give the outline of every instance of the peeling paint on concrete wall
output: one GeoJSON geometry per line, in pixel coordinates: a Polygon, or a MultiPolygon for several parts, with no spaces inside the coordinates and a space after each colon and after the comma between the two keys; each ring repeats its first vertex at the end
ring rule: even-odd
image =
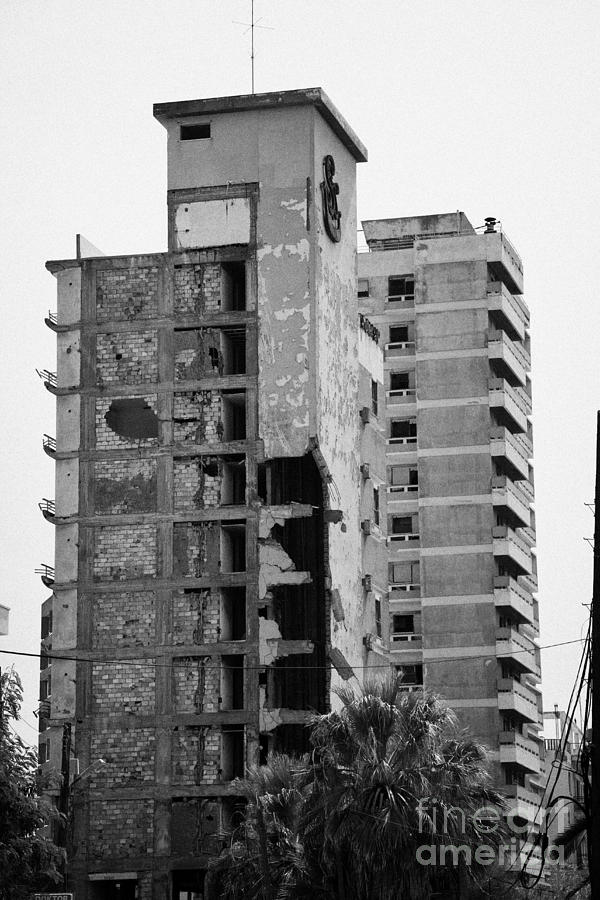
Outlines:
{"type": "Polygon", "coordinates": [[[176,245],[178,249],[197,248],[250,243],[250,204],[248,198],[231,198],[229,199],[191,202],[179,204],[175,211],[175,229],[176,245]]]}

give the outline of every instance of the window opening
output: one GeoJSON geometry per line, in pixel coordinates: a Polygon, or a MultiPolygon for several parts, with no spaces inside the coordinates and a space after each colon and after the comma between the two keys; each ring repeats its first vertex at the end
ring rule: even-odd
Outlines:
{"type": "Polygon", "coordinates": [[[192,140],[207,139],[211,137],[211,126],[210,122],[204,122],[193,124],[180,126],[180,140],[183,141],[192,140]]]}

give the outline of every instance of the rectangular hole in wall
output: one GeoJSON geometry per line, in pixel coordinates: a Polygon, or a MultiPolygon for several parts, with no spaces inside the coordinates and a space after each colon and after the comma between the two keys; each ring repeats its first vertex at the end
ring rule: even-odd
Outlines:
{"type": "Polygon", "coordinates": [[[223,461],[221,496],[221,505],[245,505],[246,501],[246,469],[245,458],[229,457],[223,461]]]}
{"type": "Polygon", "coordinates": [[[222,409],[223,441],[246,440],[246,392],[222,391],[222,409]]]}
{"type": "Polygon", "coordinates": [[[246,594],[245,587],[234,587],[221,589],[221,628],[220,637],[221,641],[240,641],[246,639],[246,594]]]}
{"type": "Polygon", "coordinates": [[[244,737],[244,725],[240,725],[223,726],[222,731],[221,754],[221,778],[228,781],[238,777],[243,777],[245,768],[244,737]]]}
{"type": "Polygon", "coordinates": [[[221,710],[235,710],[244,708],[244,655],[230,655],[221,657],[221,710]]]}
{"type": "Polygon", "coordinates": [[[203,122],[194,124],[180,126],[180,141],[208,139],[211,137],[211,122],[203,122]]]}
{"type": "Polygon", "coordinates": [[[220,560],[222,573],[242,572],[246,570],[246,529],[245,522],[228,522],[221,526],[221,555],[220,560]]]}
{"type": "Polygon", "coordinates": [[[221,329],[221,349],[223,369],[223,375],[246,374],[246,331],[244,327],[237,328],[225,328],[221,329]]]}
{"type": "Polygon", "coordinates": [[[221,309],[224,311],[241,311],[246,309],[246,277],[245,262],[236,262],[224,263],[222,266],[222,288],[221,309]]]}

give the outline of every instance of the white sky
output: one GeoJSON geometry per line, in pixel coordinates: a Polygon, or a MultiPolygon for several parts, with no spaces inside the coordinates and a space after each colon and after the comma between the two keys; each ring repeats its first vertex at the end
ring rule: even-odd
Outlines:
{"type": "MultiPolygon", "coordinates": [[[[255,16],[274,29],[256,31],[256,91],[322,86],[367,146],[370,162],[359,167],[359,217],[377,218],[464,210],[475,226],[490,214],[500,219],[525,262],[527,299],[532,312],[534,424],[542,645],[580,638],[592,589],[592,551],[583,539],[593,534],[593,516],[583,503],[593,500],[600,320],[596,288],[600,127],[598,122],[600,7],[596,0],[505,0],[496,3],[467,0],[255,0],[255,16]]],[[[166,250],[166,136],[152,116],[152,103],[249,92],[250,86],[249,37],[233,20],[249,21],[249,0],[0,0],[0,82],[3,86],[3,127],[1,136],[3,289],[1,349],[2,416],[0,602],[11,606],[10,636],[0,638],[0,649],[39,651],[39,606],[48,594],[32,571],[41,562],[53,562],[53,530],[37,510],[38,499],[54,496],[53,465],[40,446],[43,432],[54,434],[54,400],[34,374],[35,367],[55,369],[55,336],[43,326],[43,317],[55,304],[55,280],[44,268],[44,260],[73,257],[75,234],[79,231],[108,254],[166,250]]],[[[545,709],[566,705],[577,666],[579,644],[542,651],[545,709]]],[[[26,685],[25,720],[36,725],[37,661],[14,659],[26,685]]],[[[35,731],[24,726],[23,735],[35,742],[35,731]]],[[[0,666],[12,660],[0,653],[0,666]]]]}

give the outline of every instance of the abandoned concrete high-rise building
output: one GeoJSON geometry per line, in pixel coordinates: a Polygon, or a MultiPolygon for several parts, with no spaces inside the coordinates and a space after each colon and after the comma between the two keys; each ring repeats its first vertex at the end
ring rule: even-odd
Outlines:
{"type": "Polygon", "coordinates": [[[270,750],[303,750],[308,713],[328,710],[335,684],[397,666],[409,688],[424,682],[444,694],[491,749],[502,781],[525,803],[536,790],[538,702],[532,543],[527,326],[519,260],[501,232],[476,233],[462,214],[364,223],[371,253],[360,255],[359,290],[356,281],[356,163],[367,160],[363,145],[321,89],[159,104],[154,111],[168,135],[168,252],[110,257],[85,253],[47,265],[58,281],[58,312],[46,320],[58,338],[57,373],[41,372],[57,402],[57,432],[43,444],[56,463],[56,498],[41,505],[56,531],[56,563],[41,572],[53,595],[43,604],[40,759],[66,775],[58,802],[70,815],[68,883],[79,900],[187,899],[201,894],[205,865],[218,851],[237,802],[231,781],[270,750]]]}

